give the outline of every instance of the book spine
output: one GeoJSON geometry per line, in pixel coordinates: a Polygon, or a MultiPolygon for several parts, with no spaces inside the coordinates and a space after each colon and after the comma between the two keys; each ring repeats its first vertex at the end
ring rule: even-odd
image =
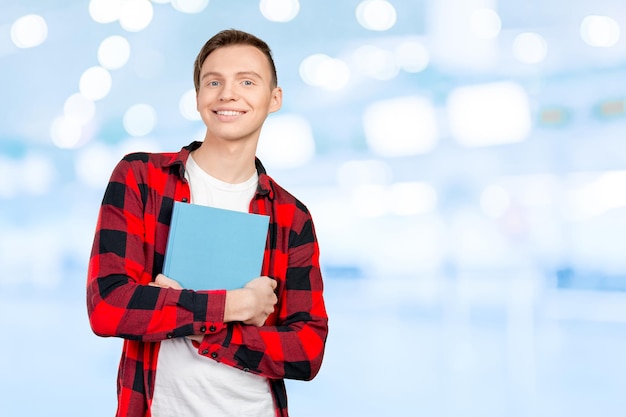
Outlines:
{"type": "Polygon", "coordinates": [[[168,240],[166,245],[166,249],[164,257],[163,272],[164,276],[170,277],[171,259],[173,258],[173,254],[171,252],[175,246],[174,244],[175,236],[176,224],[178,220],[179,216],[179,210],[177,209],[177,205],[182,203],[174,202],[172,211],[172,215],[168,235],[168,240]]]}

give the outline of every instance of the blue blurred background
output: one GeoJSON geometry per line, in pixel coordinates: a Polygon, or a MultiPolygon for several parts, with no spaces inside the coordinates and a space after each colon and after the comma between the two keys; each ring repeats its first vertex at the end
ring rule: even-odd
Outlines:
{"type": "Polygon", "coordinates": [[[314,216],[321,246],[331,331],[324,366],[315,381],[288,383],[292,416],[618,416],[626,407],[626,144],[626,6],[622,0],[261,0],[17,0],[0,4],[0,321],[3,331],[0,347],[0,415],[5,416],[113,416],[115,408],[115,377],[121,341],[97,338],[88,327],[84,298],[86,268],[99,204],[112,167],[127,151],[173,151],[204,134],[194,106],[192,63],[202,44],[217,31],[232,27],[252,32],[267,41],[273,49],[285,98],[283,110],[267,119],[258,153],[271,175],[308,205],[314,216]]]}

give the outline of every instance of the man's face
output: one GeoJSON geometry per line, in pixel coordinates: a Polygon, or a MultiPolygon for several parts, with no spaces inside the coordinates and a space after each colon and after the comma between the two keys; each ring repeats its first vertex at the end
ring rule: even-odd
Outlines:
{"type": "Polygon", "coordinates": [[[202,66],[200,74],[200,83],[197,95],[197,108],[207,128],[207,139],[235,141],[240,140],[258,140],[261,128],[268,114],[281,108],[282,100],[282,91],[279,87],[271,88],[271,68],[266,56],[257,48],[246,45],[234,45],[216,49],[207,57],[202,66]]]}

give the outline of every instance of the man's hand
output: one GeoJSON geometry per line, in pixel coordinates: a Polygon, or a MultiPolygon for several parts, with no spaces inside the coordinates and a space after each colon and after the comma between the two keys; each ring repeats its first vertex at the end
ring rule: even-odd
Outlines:
{"type": "Polygon", "coordinates": [[[148,285],[162,288],[183,289],[181,285],[176,281],[170,278],[169,278],[162,274],[158,274],[154,282],[149,283],[148,285]]]}
{"type": "MultiPolygon", "coordinates": [[[[154,282],[149,283],[148,285],[162,288],[183,289],[181,285],[176,281],[170,278],[169,278],[162,274],[158,274],[154,282]]],[[[202,342],[203,336],[202,334],[195,334],[193,335],[185,336],[189,339],[195,341],[199,343],[202,342]]]]}
{"type": "Polygon", "coordinates": [[[246,324],[257,326],[263,326],[268,316],[274,311],[274,307],[277,302],[277,297],[274,291],[277,286],[277,281],[266,276],[262,276],[254,279],[249,282],[241,289],[227,291],[225,311],[224,318],[225,322],[234,321],[240,321],[246,324]]]}

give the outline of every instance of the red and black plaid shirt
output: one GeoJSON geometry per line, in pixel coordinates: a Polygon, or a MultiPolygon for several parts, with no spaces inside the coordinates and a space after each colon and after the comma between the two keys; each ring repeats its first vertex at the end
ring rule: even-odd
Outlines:
{"type": "Polygon", "coordinates": [[[125,339],[119,371],[117,416],[132,417],[150,417],[160,340],[200,333],[205,334],[197,352],[225,364],[269,378],[277,416],[288,416],[284,378],[311,380],[320,369],[328,330],[317,241],[311,217],[306,207],[269,177],[258,159],[259,186],[249,208],[251,212],[270,216],[270,225],[261,274],[277,279],[278,304],[264,327],[258,327],[235,323],[223,323],[226,291],[200,291],[165,289],[147,286],[162,270],[173,201],[190,201],[189,185],[184,178],[185,163],[190,152],[201,145],[195,142],[176,153],[136,153],[125,156],[113,172],[101,205],[88,271],[87,302],[91,328],[99,336],[117,336],[125,339]]]}

